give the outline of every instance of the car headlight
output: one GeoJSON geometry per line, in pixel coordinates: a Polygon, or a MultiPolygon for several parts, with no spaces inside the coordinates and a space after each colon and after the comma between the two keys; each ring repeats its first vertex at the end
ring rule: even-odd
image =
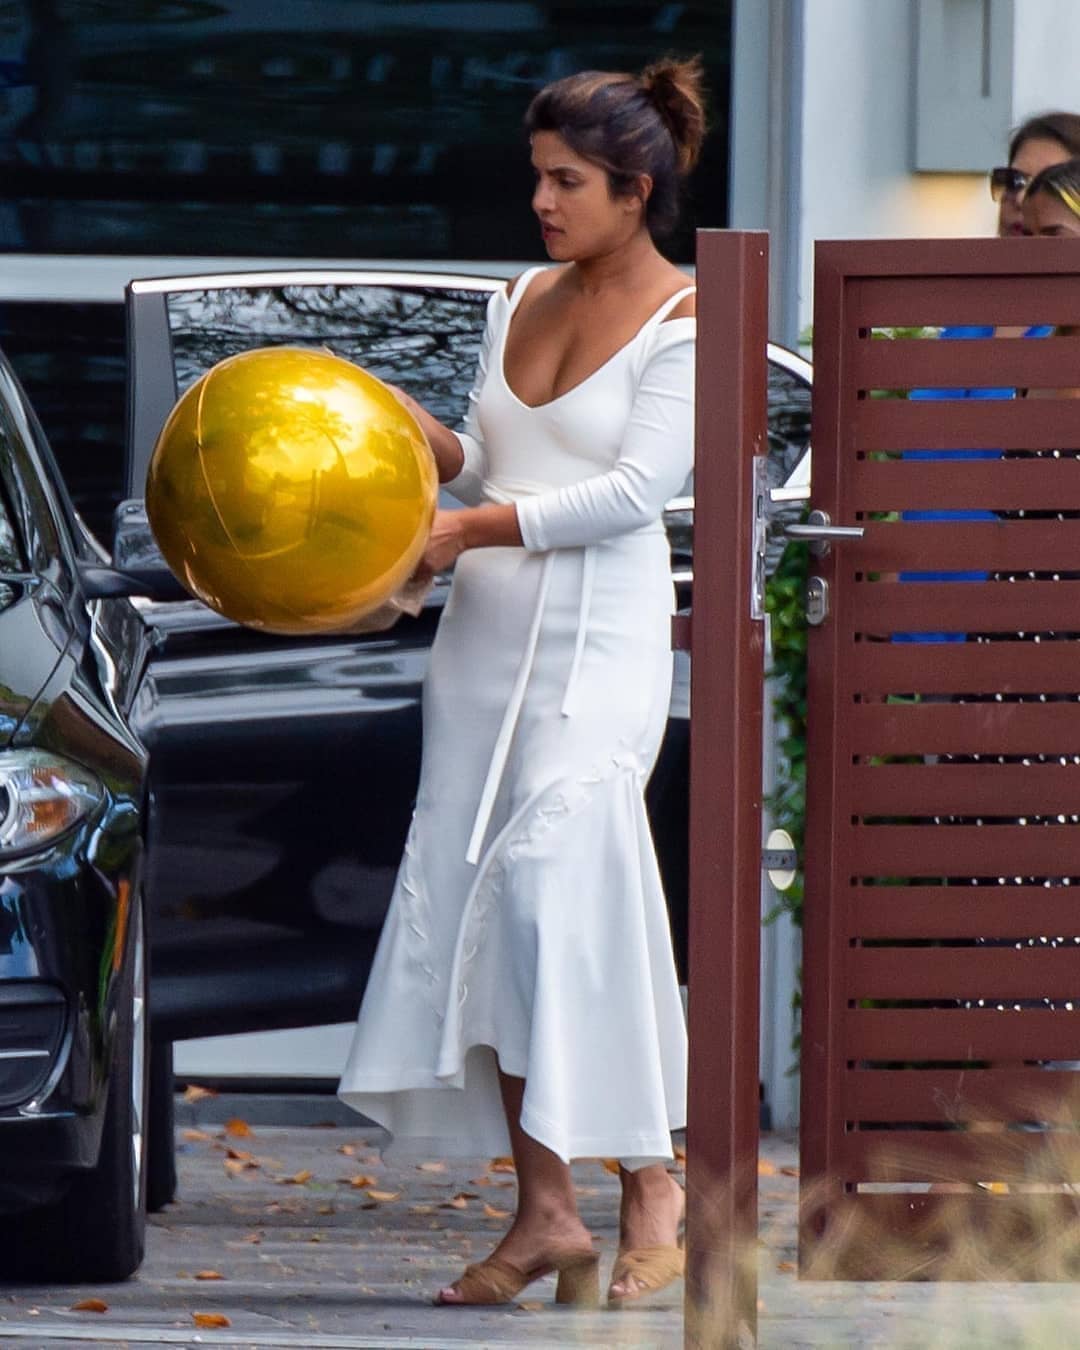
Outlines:
{"type": "Polygon", "coordinates": [[[104,789],[94,773],[62,756],[39,750],[0,752],[0,858],[45,847],[78,824],[104,799],[104,789]]]}

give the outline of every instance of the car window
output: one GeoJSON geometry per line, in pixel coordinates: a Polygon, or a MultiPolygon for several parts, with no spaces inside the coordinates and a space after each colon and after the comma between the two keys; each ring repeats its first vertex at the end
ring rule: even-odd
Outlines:
{"type": "Polygon", "coordinates": [[[769,453],[771,475],[776,474],[778,483],[785,481],[806,450],[810,440],[811,388],[804,378],[774,360],[768,362],[768,405],[767,409],[769,453]]]}
{"type": "Polygon", "coordinates": [[[437,418],[452,426],[459,425],[464,417],[482,335],[489,290],[451,290],[414,286],[334,284],[314,285],[303,284],[271,288],[246,287],[170,293],[167,306],[178,390],[180,394],[217,361],[251,347],[281,344],[323,347],[363,367],[379,378],[400,386],[418,398],[437,418]]]}
{"type": "Polygon", "coordinates": [[[0,573],[17,573],[25,570],[13,516],[8,505],[6,494],[2,484],[0,484],[0,573]]]}

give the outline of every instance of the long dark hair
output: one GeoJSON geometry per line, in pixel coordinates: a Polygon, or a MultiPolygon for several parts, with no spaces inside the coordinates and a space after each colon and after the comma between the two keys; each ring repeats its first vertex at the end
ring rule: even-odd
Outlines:
{"type": "Polygon", "coordinates": [[[1056,141],[1071,156],[1080,156],[1080,115],[1061,111],[1051,111],[1028,119],[1014,130],[1010,139],[1008,151],[1010,165],[1024,144],[1030,140],[1041,139],[1056,141]]]}
{"type": "Polygon", "coordinates": [[[547,85],[533,99],[524,118],[527,132],[550,131],[557,133],[575,153],[606,170],[612,195],[633,195],[636,178],[646,173],[654,184],[645,207],[645,222],[653,238],[670,234],[678,219],[681,182],[697,162],[706,130],[702,62],[698,56],[685,60],[666,58],[651,64],[638,76],[626,73],[585,71],[547,85]]]}

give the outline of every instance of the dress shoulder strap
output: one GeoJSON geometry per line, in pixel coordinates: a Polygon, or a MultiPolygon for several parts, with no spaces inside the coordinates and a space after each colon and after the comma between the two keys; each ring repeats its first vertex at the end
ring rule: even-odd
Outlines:
{"type": "Polygon", "coordinates": [[[529,269],[518,277],[512,293],[508,296],[509,314],[512,315],[518,306],[522,297],[535,277],[547,269],[541,265],[529,269]]]}
{"type": "Polygon", "coordinates": [[[696,292],[696,285],[691,284],[679,290],[661,305],[649,321],[649,325],[661,323],[678,304],[683,299],[696,292]]]}

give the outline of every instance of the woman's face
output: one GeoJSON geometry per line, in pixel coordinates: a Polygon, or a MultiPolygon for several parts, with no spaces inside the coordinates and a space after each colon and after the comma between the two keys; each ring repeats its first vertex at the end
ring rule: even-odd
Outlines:
{"type": "Polygon", "coordinates": [[[1080,235],[1080,218],[1062,202],[1054,192],[1040,191],[1024,199],[1022,213],[1025,234],[1048,237],[1073,236],[1080,235]]]}
{"type": "Polygon", "coordinates": [[[555,131],[537,131],[532,136],[532,162],[536,178],[532,207],[540,222],[543,239],[549,256],[557,261],[569,261],[597,256],[609,252],[629,240],[642,226],[644,202],[638,197],[611,195],[606,171],[573,151],[555,131]]]}
{"type": "MultiPolygon", "coordinates": [[[[1010,163],[1010,167],[1017,169],[1030,179],[1044,169],[1066,161],[1071,157],[1069,151],[1059,142],[1050,138],[1035,137],[1022,142],[1010,163]]],[[[998,236],[1003,237],[1025,233],[1022,210],[1023,204],[1023,193],[1005,193],[1000,202],[999,209],[998,236]]]]}

